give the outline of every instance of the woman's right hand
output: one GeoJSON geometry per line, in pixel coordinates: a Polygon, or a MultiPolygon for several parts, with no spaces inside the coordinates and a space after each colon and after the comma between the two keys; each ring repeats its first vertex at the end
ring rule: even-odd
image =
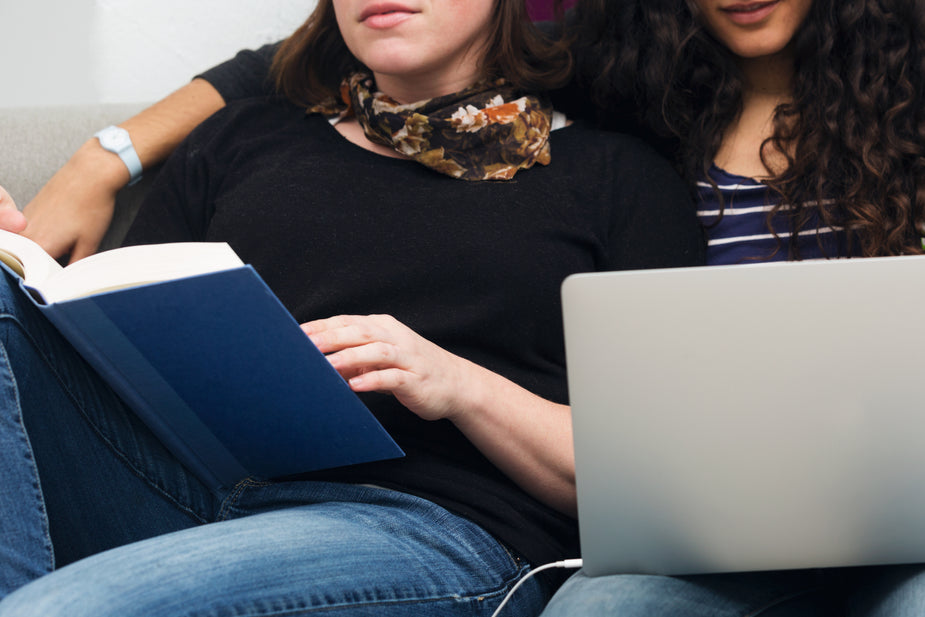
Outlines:
{"type": "Polygon", "coordinates": [[[577,509],[570,408],[541,398],[502,376],[439,347],[394,318],[386,315],[342,315],[301,324],[303,330],[356,392],[389,392],[412,412],[426,420],[448,419],[493,463],[534,497],[564,513],[574,517],[577,509]]]}
{"type": "Polygon", "coordinates": [[[111,222],[114,211],[116,194],[129,180],[128,171],[120,159],[100,148],[97,140],[93,139],[85,144],[55,173],[23,211],[28,221],[24,234],[38,243],[51,255],[57,259],[67,255],[72,262],[92,254],[96,251],[111,222]]]}
{"type": "Polygon", "coordinates": [[[7,191],[2,187],[0,187],[0,229],[17,233],[23,232],[27,224],[27,219],[18,209],[14,201],[7,191]]]}

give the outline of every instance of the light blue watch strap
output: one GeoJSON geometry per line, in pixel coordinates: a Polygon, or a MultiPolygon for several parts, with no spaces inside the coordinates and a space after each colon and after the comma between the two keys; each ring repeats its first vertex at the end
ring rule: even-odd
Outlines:
{"type": "Polygon", "coordinates": [[[130,176],[129,186],[141,181],[143,169],[140,159],[133,145],[127,130],[117,126],[108,126],[93,135],[99,140],[101,146],[105,149],[118,155],[128,169],[130,176]]]}

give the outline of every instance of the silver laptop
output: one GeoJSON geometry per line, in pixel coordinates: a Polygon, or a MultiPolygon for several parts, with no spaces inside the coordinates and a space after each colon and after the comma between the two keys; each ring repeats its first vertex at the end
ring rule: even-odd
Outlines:
{"type": "Polygon", "coordinates": [[[682,574],[915,562],[925,562],[925,256],[583,274],[569,277],[562,286],[570,397],[573,409],[579,517],[583,563],[587,574],[636,573],[682,574]]]}

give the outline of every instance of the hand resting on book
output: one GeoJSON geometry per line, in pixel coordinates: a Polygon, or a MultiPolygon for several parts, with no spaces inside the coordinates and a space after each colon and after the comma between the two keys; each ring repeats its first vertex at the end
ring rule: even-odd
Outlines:
{"type": "Polygon", "coordinates": [[[463,389],[470,362],[447,351],[416,333],[405,325],[389,315],[354,316],[344,315],[306,323],[301,326],[312,341],[347,381],[353,390],[359,392],[379,391],[391,393],[405,406],[426,420],[451,419],[462,407],[456,400],[463,389]]]}

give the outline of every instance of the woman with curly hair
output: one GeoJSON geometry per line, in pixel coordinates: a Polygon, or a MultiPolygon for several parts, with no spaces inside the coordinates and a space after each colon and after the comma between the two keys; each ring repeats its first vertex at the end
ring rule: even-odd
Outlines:
{"type": "Polygon", "coordinates": [[[630,99],[642,125],[656,135],[673,140],[678,167],[687,180],[699,189],[702,203],[701,216],[711,234],[710,263],[736,263],[744,260],[887,255],[922,252],[921,235],[925,214],[925,4],[919,0],[777,0],[773,1],[691,0],[655,0],[612,3],[602,0],[585,0],[578,6],[581,76],[601,110],[612,109],[617,101],[630,99]],[[750,215],[740,212],[745,205],[768,204],[768,211],[750,215]]]}
{"type": "MultiPolygon", "coordinates": [[[[925,3],[917,0],[643,0],[614,3],[610,0],[588,0],[579,4],[578,40],[582,41],[582,78],[602,110],[627,99],[636,104],[642,126],[669,140],[679,169],[700,197],[699,212],[709,236],[708,263],[723,264],[770,260],[921,254],[925,207],[925,3]]],[[[925,600],[925,565],[896,566],[687,576],[616,576],[589,578],[579,571],[556,593],[542,617],[616,615],[623,617],[666,615],[704,616],[787,615],[921,615],[925,600]]]]}

